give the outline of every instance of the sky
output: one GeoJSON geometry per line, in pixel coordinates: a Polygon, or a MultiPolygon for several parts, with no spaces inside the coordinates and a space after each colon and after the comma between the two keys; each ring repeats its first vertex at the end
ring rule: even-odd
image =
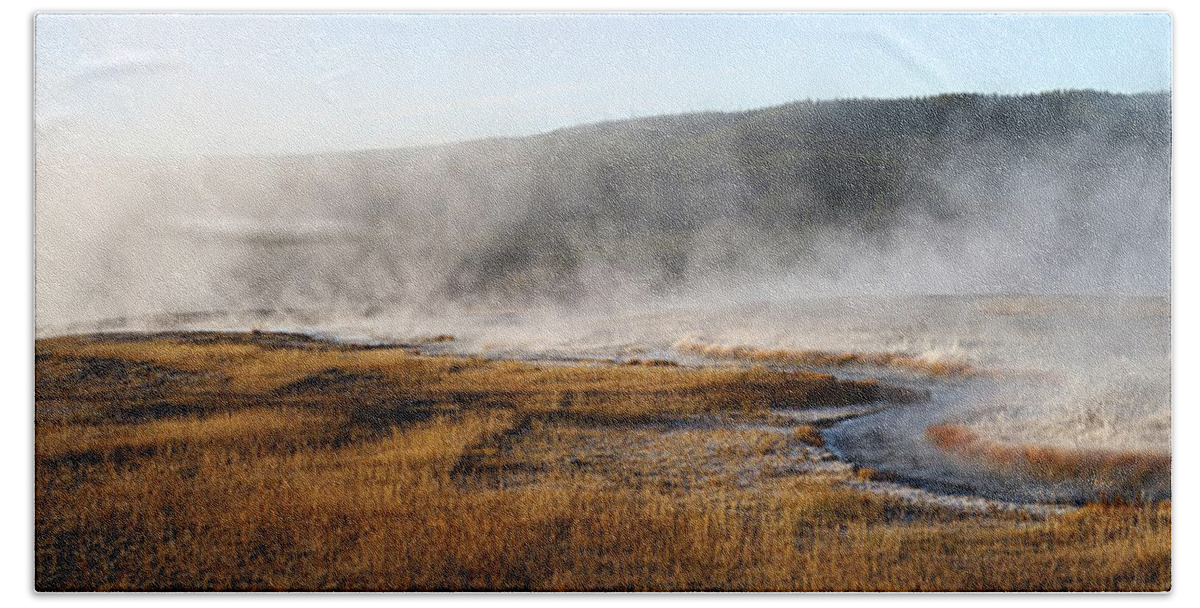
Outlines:
{"type": "Polygon", "coordinates": [[[681,112],[742,110],[808,99],[917,96],[948,92],[1019,93],[1085,88],[1128,93],[1171,90],[1171,18],[1165,14],[792,14],[524,15],[443,13],[418,15],[342,14],[338,15],[40,14],[35,18],[35,129],[39,154],[158,156],[259,153],[280,154],[412,146],[486,137],[528,135],[583,123],[681,112]]]}

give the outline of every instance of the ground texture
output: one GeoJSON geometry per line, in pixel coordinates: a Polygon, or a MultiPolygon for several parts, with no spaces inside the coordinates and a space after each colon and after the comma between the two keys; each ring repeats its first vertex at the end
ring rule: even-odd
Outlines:
{"type": "Polygon", "coordinates": [[[46,339],[36,343],[36,588],[43,590],[1164,590],[1171,586],[1171,504],[1091,504],[1064,514],[955,509],[866,491],[880,476],[832,459],[820,446],[821,416],[784,416],[780,412],[824,412],[850,406],[919,400],[921,395],[869,381],[846,381],[822,374],[735,368],[684,368],[662,363],[553,365],[418,354],[415,349],[342,346],[294,335],[255,332],[93,336],[46,339]]]}

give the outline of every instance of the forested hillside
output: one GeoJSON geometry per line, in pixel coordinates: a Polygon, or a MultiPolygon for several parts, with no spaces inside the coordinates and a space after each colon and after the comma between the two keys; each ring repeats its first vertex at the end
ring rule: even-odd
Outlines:
{"type": "Polygon", "coordinates": [[[433,147],[276,157],[218,157],[80,165],[39,157],[38,202],[39,313],[92,308],[109,311],[340,307],[364,311],[444,305],[499,306],[661,296],[775,280],[813,290],[1000,291],[1162,291],[1170,287],[1171,95],[1069,91],[1020,96],[946,95],[915,99],[802,102],[744,112],[676,115],[587,125],[530,137],[489,139],[433,147]]]}

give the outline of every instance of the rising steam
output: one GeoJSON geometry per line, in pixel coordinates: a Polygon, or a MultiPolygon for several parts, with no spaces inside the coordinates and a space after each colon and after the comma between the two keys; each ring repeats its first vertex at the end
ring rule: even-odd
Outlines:
{"type": "Polygon", "coordinates": [[[1005,391],[956,389],[956,400],[904,415],[906,441],[925,441],[929,425],[960,424],[999,440],[1090,449],[1133,449],[1170,454],[1170,95],[1118,95],[1089,92],[1060,92],[1018,97],[954,95],[917,99],[800,103],[740,113],[669,116],[584,126],[527,138],[482,140],[434,147],[315,155],[120,159],[71,156],[38,137],[36,184],[37,334],[116,328],[271,325],[386,339],[446,332],[464,337],[455,348],[519,352],[735,356],[792,353],[791,364],[842,367],[864,364],[959,377],[983,369],[1036,374],[1042,380],[1005,391]]]}

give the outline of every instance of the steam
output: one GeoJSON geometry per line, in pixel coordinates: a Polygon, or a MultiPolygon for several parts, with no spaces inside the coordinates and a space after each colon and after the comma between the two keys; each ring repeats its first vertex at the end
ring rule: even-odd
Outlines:
{"type": "Polygon", "coordinates": [[[48,329],[92,316],[127,316],[175,310],[326,309],[352,316],[371,309],[433,310],[551,305],[608,310],[637,309],[647,300],[801,294],[1018,292],[1023,293],[1164,293],[1170,289],[1169,120],[1166,97],[1065,93],[1019,98],[949,96],[945,99],[809,103],[738,114],[701,114],[602,124],[522,139],[486,140],[431,148],[304,156],[108,160],[69,157],[52,145],[38,155],[38,326],[48,329]],[[913,111],[928,124],[905,119],[913,111]]]}
{"type": "Polygon", "coordinates": [[[954,394],[957,400],[915,412],[904,428],[919,440],[923,426],[956,420],[999,440],[1170,451],[1170,96],[1060,92],[1020,97],[953,95],[922,99],[801,103],[741,113],[670,116],[584,126],[527,138],[482,140],[434,147],[314,155],[122,159],[72,154],[39,130],[36,179],[37,335],[102,329],[273,326],[372,339],[451,333],[461,337],[458,348],[514,353],[672,352],[681,339],[732,346],[903,354],[930,360],[962,360],[974,367],[1037,370],[1062,378],[1053,384],[954,394]]]}

